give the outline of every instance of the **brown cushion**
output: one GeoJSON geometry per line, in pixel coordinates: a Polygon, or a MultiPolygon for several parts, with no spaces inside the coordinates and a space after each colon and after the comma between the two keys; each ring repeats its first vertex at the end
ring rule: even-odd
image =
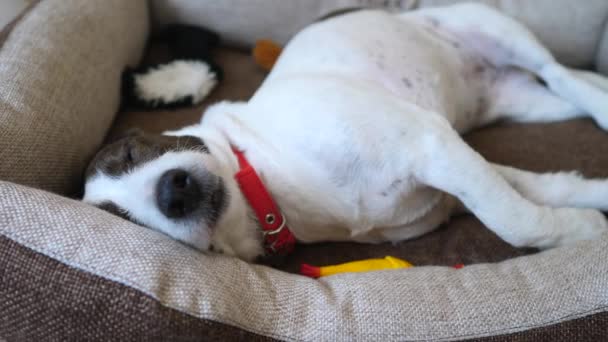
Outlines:
{"type": "Polygon", "coordinates": [[[0,51],[0,158],[0,178],[65,194],[74,192],[81,186],[81,175],[86,162],[99,146],[111,124],[118,106],[120,77],[124,65],[137,63],[146,40],[148,25],[147,2],[143,0],[127,1],[114,0],[101,2],[70,0],[44,0],[37,5],[21,19],[8,35],[0,51]]]}

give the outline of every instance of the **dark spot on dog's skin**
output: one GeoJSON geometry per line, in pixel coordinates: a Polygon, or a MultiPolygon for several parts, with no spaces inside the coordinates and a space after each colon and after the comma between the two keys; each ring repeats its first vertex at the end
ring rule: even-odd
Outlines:
{"type": "Polygon", "coordinates": [[[386,197],[391,193],[399,190],[399,186],[403,183],[403,180],[399,179],[397,179],[391,183],[388,188],[388,189],[382,192],[381,191],[381,196],[386,197]]]}
{"type": "Polygon", "coordinates": [[[489,108],[488,107],[488,103],[484,96],[479,96],[479,97],[477,100],[477,112],[480,113],[486,113],[489,108]]]}
{"type": "Polygon", "coordinates": [[[93,159],[86,170],[85,177],[88,178],[93,175],[99,170],[110,176],[118,176],[141,164],[154,159],[169,151],[194,150],[209,153],[209,150],[202,140],[193,136],[170,136],[146,134],[140,131],[133,130],[129,132],[124,136],[102,148],[93,159]]]}
{"type": "Polygon", "coordinates": [[[485,67],[490,67],[494,65],[490,62],[490,60],[485,57],[482,57],[481,60],[482,65],[487,66],[485,67]]]}
{"type": "Polygon", "coordinates": [[[441,25],[440,24],[439,20],[438,20],[434,18],[430,17],[429,16],[428,21],[431,25],[432,27],[437,28],[441,25]]]}
{"type": "Polygon", "coordinates": [[[479,74],[484,73],[486,71],[486,67],[485,66],[480,64],[476,64],[473,69],[474,73],[479,74]]]}
{"type": "Polygon", "coordinates": [[[380,60],[379,59],[376,63],[376,64],[380,69],[384,70],[385,68],[385,66],[384,61],[380,60]]]}
{"type": "Polygon", "coordinates": [[[403,182],[401,179],[399,179],[395,180],[395,181],[391,183],[391,187],[394,188],[395,188],[403,182]]]}
{"type": "Polygon", "coordinates": [[[424,30],[439,40],[440,40],[450,45],[454,48],[456,49],[460,49],[461,47],[461,43],[447,36],[443,33],[439,32],[436,30],[438,26],[433,26],[433,28],[427,27],[423,27],[424,30]]]}
{"type": "Polygon", "coordinates": [[[413,86],[412,82],[408,79],[408,78],[404,77],[401,79],[403,84],[408,88],[412,88],[413,86]]]}

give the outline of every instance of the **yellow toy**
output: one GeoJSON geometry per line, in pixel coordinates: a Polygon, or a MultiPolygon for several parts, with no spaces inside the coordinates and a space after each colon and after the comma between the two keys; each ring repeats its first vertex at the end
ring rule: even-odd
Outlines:
{"type": "Polygon", "coordinates": [[[342,273],[357,272],[366,272],[371,271],[392,269],[409,268],[414,266],[406,261],[393,257],[387,256],[382,259],[370,259],[345,263],[337,265],[321,267],[317,267],[302,263],[300,271],[301,274],[309,277],[316,278],[342,273]]]}

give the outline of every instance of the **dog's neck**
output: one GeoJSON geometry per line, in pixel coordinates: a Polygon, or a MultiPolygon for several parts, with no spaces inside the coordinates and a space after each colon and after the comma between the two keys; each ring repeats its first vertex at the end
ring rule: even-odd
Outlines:
{"type": "MultiPolygon", "coordinates": [[[[247,112],[247,105],[243,103],[232,103],[224,102],[212,106],[205,112],[201,124],[194,127],[192,133],[202,138],[205,142],[222,167],[221,175],[224,179],[232,198],[227,213],[224,218],[219,221],[218,227],[222,226],[221,233],[226,235],[229,229],[247,234],[255,233],[263,254],[263,247],[267,247],[267,252],[273,253],[273,251],[284,253],[289,245],[293,246],[293,236],[288,229],[283,229],[284,218],[277,206],[281,203],[276,203],[270,191],[273,185],[268,183],[267,172],[268,161],[273,159],[267,154],[274,150],[264,145],[264,137],[258,137],[241,122],[241,118],[247,112]],[[246,164],[250,164],[254,171],[255,177],[246,177],[250,185],[252,178],[259,179],[258,185],[249,188],[255,189],[253,198],[249,190],[246,196],[234,176],[242,170],[239,161],[233,150],[242,151],[246,164]],[[268,214],[273,214],[273,220],[267,222],[268,214]],[[263,235],[263,231],[275,233],[263,235]],[[280,234],[273,232],[279,228],[280,234]],[[269,196],[257,196],[264,193],[269,196]],[[259,205],[264,202],[268,205],[259,205]]],[[[241,256],[241,252],[235,251],[237,255],[241,256]]]]}
{"type": "Polygon", "coordinates": [[[265,255],[286,254],[292,250],[294,242],[293,236],[286,226],[281,224],[285,219],[268,190],[266,181],[263,174],[258,173],[256,165],[248,160],[249,156],[257,157],[255,149],[248,147],[244,154],[239,152],[242,146],[237,145],[225,131],[211,125],[201,125],[198,134],[205,142],[223,167],[222,175],[231,197],[229,208],[223,218],[219,220],[217,232],[221,237],[221,241],[230,240],[229,246],[223,246],[219,243],[218,248],[229,254],[234,254],[245,259],[251,259],[252,254],[265,255]],[[259,246],[240,246],[237,240],[243,234],[255,234],[259,246]],[[278,234],[264,234],[263,231],[278,231],[278,234]],[[267,221],[269,212],[273,216],[272,221],[267,221]],[[240,154],[241,160],[236,156],[240,154]],[[244,172],[247,168],[249,172],[244,172]]]}

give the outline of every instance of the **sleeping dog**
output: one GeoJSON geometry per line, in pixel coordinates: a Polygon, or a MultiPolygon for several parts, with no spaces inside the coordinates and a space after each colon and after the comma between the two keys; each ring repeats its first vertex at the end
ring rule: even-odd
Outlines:
{"type": "Polygon", "coordinates": [[[594,239],[608,230],[602,210],[608,210],[608,185],[605,181],[585,179],[575,173],[538,174],[487,162],[461,139],[460,134],[495,121],[548,122],[590,115],[601,128],[608,128],[608,80],[597,74],[574,70],[559,64],[528,30],[514,20],[484,5],[463,4],[396,14],[379,11],[359,11],[310,25],[292,39],[267,79],[251,99],[244,103],[220,103],[210,107],[198,124],[158,136],[134,132],[100,150],[87,170],[84,201],[166,234],[202,251],[214,251],[250,260],[262,255],[290,252],[294,242],[349,241],[372,243],[409,239],[431,231],[455,213],[470,212],[511,245],[549,248],[594,239]]]}

